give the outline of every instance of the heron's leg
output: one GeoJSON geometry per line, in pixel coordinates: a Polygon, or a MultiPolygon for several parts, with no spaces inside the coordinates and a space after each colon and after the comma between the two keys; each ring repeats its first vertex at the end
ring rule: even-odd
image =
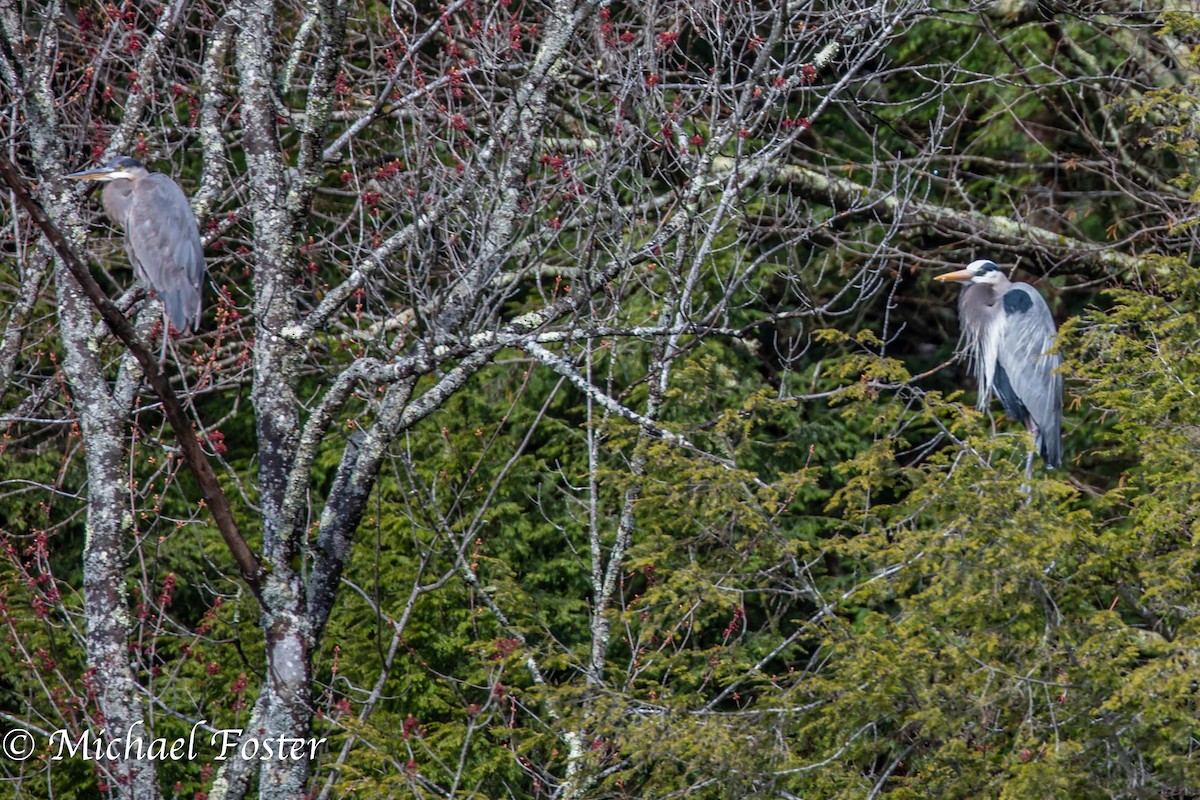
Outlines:
{"type": "Polygon", "coordinates": [[[1034,455],[1038,452],[1038,443],[1040,440],[1040,430],[1038,424],[1033,419],[1031,415],[1026,422],[1027,429],[1031,435],[1033,440],[1032,447],[1027,457],[1026,472],[1026,476],[1027,480],[1031,480],[1034,455]]]}
{"type": "Polygon", "coordinates": [[[1025,468],[1025,477],[1026,483],[1021,486],[1021,492],[1027,495],[1031,495],[1031,486],[1033,471],[1033,462],[1035,454],[1037,450],[1038,430],[1036,423],[1030,417],[1027,421],[1027,428],[1032,436],[1032,444],[1027,454],[1025,468]]]}
{"type": "Polygon", "coordinates": [[[1032,467],[1034,454],[1032,450],[1027,454],[1025,470],[1025,480],[1018,488],[1019,493],[1026,496],[1022,504],[1027,505],[1033,500],[1031,496],[1032,486],[1032,467]]]}
{"type": "Polygon", "coordinates": [[[160,369],[165,365],[168,343],[170,336],[170,330],[169,321],[164,307],[162,319],[161,334],[162,343],[161,344],[159,364],[160,369]]]}

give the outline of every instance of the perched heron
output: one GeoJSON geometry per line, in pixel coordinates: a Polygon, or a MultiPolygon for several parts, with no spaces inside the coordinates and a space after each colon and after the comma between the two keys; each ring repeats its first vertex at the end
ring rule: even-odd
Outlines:
{"type": "MultiPolygon", "coordinates": [[[[116,156],[103,166],[66,175],[70,179],[105,181],[101,201],[109,218],[124,229],[127,254],[137,276],[155,292],[163,303],[165,316],[176,330],[196,329],[201,314],[202,284],[205,269],[203,250],[195,217],[183,191],[173,179],[162,173],[151,173],[142,163],[128,156],[116,156]]],[[[163,351],[164,355],[169,331],[163,330],[163,351]]]]}
{"type": "MultiPolygon", "coordinates": [[[[1061,462],[1062,378],[1058,371],[1062,357],[1052,352],[1057,330],[1048,306],[1039,292],[1027,283],[1010,281],[994,262],[982,259],[974,261],[962,270],[935,276],[935,280],[966,282],[958,303],[963,341],[972,360],[978,387],[978,406],[985,409],[994,390],[1008,416],[1023,423],[1034,436],[1035,445],[1047,468],[1057,467],[1061,462]]],[[[1031,469],[1033,453],[1029,454],[1027,470],[1031,469]]]]}

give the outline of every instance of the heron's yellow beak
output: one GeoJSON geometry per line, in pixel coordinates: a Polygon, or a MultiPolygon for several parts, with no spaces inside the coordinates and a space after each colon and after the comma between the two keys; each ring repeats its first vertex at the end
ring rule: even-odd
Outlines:
{"type": "Polygon", "coordinates": [[[99,179],[110,177],[120,171],[107,167],[99,167],[91,169],[84,170],[64,175],[64,178],[76,180],[99,179]]]}
{"type": "Polygon", "coordinates": [[[941,281],[945,281],[964,282],[972,280],[974,276],[970,271],[964,269],[948,273],[941,274],[934,277],[934,280],[941,281]]]}

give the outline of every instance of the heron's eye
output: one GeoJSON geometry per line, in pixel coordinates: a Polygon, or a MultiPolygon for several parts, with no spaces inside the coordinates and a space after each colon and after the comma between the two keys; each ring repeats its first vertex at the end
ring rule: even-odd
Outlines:
{"type": "Polygon", "coordinates": [[[981,267],[976,271],[976,278],[986,281],[991,281],[997,278],[1001,273],[998,267],[992,264],[988,264],[981,267]]]}

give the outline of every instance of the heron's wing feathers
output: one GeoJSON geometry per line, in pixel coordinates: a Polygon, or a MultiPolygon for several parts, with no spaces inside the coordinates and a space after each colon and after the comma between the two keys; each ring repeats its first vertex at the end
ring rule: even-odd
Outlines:
{"type": "Polygon", "coordinates": [[[1038,430],[1043,457],[1051,467],[1061,459],[1061,424],[1062,378],[1058,370],[1062,360],[1058,354],[1048,352],[1053,348],[1057,330],[1048,306],[1036,289],[1024,283],[1014,283],[1005,294],[1002,303],[1005,319],[997,355],[998,363],[1004,370],[1013,391],[1028,411],[1038,430]]]}
{"type": "Polygon", "coordinates": [[[166,175],[155,173],[135,183],[132,202],[126,218],[126,231],[128,248],[139,274],[158,293],[164,304],[172,324],[179,330],[196,327],[200,314],[204,265],[203,251],[195,218],[185,195],[176,183],[166,175]]]}

